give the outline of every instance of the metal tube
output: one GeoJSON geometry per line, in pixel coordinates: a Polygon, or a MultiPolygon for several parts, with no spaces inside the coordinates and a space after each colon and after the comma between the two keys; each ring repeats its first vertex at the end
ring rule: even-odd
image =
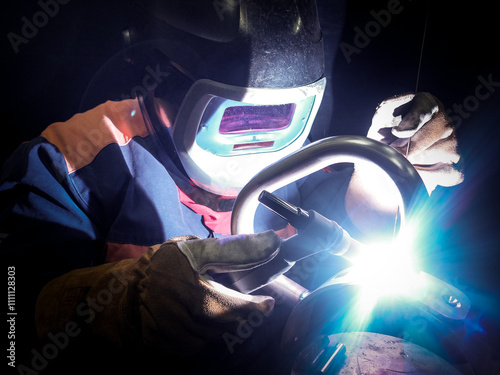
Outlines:
{"type": "MultiPolygon", "coordinates": [[[[399,192],[398,202],[400,207],[401,219],[401,228],[404,224],[406,217],[411,215],[416,203],[427,193],[421,178],[411,163],[393,148],[382,143],[362,136],[341,136],[322,139],[306,146],[264,169],[250,180],[240,192],[234,204],[231,222],[231,229],[233,234],[254,233],[254,218],[259,202],[258,197],[264,189],[271,192],[329,166],[340,163],[351,163],[368,162],[382,169],[391,179],[395,184],[399,192]]],[[[271,283],[268,287],[277,287],[277,293],[286,292],[283,283],[271,283]]],[[[295,299],[300,297],[294,295],[295,299]]]]}
{"type": "Polygon", "coordinates": [[[275,299],[277,304],[282,304],[290,310],[298,304],[309,292],[308,290],[299,284],[283,275],[280,275],[271,283],[263,287],[260,291],[265,294],[271,296],[275,299]]]}

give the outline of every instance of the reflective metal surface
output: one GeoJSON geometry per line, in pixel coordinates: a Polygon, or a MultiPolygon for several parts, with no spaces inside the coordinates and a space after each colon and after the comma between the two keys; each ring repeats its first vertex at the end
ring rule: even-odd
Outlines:
{"type": "Polygon", "coordinates": [[[259,204],[258,197],[263,190],[273,192],[278,189],[326,167],[339,163],[346,163],[369,162],[385,171],[394,182],[400,193],[399,202],[401,209],[401,219],[403,224],[406,216],[410,215],[415,203],[422,195],[427,194],[421,178],[410,162],[395,150],[389,146],[362,136],[341,136],[327,138],[314,142],[263,170],[251,179],[239,194],[234,205],[231,223],[232,234],[254,233],[254,216],[259,204]]]}

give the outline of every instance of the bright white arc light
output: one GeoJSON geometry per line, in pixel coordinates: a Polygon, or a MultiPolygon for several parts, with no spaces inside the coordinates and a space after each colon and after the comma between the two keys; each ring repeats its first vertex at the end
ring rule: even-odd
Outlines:
{"type": "Polygon", "coordinates": [[[367,245],[363,247],[363,251],[353,260],[353,265],[346,275],[344,281],[361,286],[361,292],[358,302],[359,311],[362,316],[368,315],[372,310],[380,297],[391,295],[413,295],[422,287],[419,276],[419,272],[415,270],[412,247],[413,239],[412,231],[407,230],[400,232],[397,238],[391,242],[367,245]]]}
{"type": "Polygon", "coordinates": [[[470,309],[471,301],[464,293],[455,287],[437,278],[417,269],[414,250],[416,234],[411,225],[407,225],[399,233],[395,241],[380,244],[360,245],[356,252],[356,257],[351,258],[353,265],[342,276],[333,278],[323,285],[342,284],[358,285],[360,289],[355,301],[352,319],[362,325],[368,321],[373,310],[380,298],[389,296],[400,297],[421,303],[434,312],[451,319],[465,319],[470,309]]]}

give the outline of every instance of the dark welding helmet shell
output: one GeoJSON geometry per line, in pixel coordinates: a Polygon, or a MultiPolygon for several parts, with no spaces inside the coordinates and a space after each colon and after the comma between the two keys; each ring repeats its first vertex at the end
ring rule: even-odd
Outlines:
{"type": "MultiPolygon", "coordinates": [[[[323,42],[315,2],[311,0],[171,0],[167,1],[147,1],[142,4],[148,11],[171,27],[166,36],[175,40],[197,55],[197,61],[182,61],[177,63],[187,70],[195,80],[204,78],[226,84],[244,87],[271,88],[285,88],[302,86],[316,81],[324,76],[323,42]]],[[[170,57],[175,61],[175,56],[170,57]]]]}
{"type": "Polygon", "coordinates": [[[220,196],[234,197],[250,178],[264,168],[301,147],[306,140],[321,102],[325,86],[322,37],[315,2],[308,0],[206,0],[202,1],[182,0],[171,0],[167,2],[147,2],[147,10],[166,25],[160,40],[168,40],[167,48],[161,49],[158,55],[162,71],[172,70],[172,74],[155,89],[154,95],[175,108],[175,120],[168,127],[173,145],[177,155],[189,179],[203,189],[220,196]],[[173,44],[179,47],[172,50],[173,44]]]}

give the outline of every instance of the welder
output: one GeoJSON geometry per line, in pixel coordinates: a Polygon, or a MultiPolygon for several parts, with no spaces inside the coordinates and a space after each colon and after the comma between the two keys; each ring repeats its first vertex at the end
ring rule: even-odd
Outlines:
{"type": "MultiPolygon", "coordinates": [[[[4,165],[1,177],[1,253],[30,276],[30,288],[22,297],[35,309],[36,331],[43,343],[29,354],[34,360],[23,363],[25,372],[35,364],[52,370],[72,347],[83,353],[118,350],[155,357],[169,367],[182,364],[183,370],[201,372],[200,358],[209,351],[205,364],[223,358],[212,354],[226,351],[225,332],[239,338],[237,329],[256,315],[264,319],[272,313],[275,301],[267,295],[243,295],[210,280],[206,273],[229,272],[253,268],[270,260],[279,250],[280,237],[287,237],[294,231],[270,213],[259,212],[256,234],[230,236],[231,207],[239,190],[260,170],[305,145],[328,84],[324,77],[324,47],[315,2],[247,0],[226,8],[223,16],[212,0],[196,3],[198,12],[190,13],[186,2],[171,1],[154,9],[168,27],[170,40],[149,54],[163,75],[161,82],[144,96],[121,101],[109,101],[64,122],[51,124],[40,136],[21,145],[4,165]],[[64,333],[76,333],[55,359],[46,348],[64,333]]],[[[399,95],[381,102],[367,135],[395,147],[415,165],[430,192],[438,185],[453,186],[463,179],[456,167],[459,157],[455,132],[438,99],[427,93],[399,95]]],[[[390,217],[395,212],[372,206],[371,193],[361,169],[346,169],[321,174],[281,189],[278,193],[289,201],[317,211],[348,226],[362,228],[375,217],[390,217]]],[[[139,362],[145,366],[146,359],[120,357],[123,364],[139,362]]]]}

